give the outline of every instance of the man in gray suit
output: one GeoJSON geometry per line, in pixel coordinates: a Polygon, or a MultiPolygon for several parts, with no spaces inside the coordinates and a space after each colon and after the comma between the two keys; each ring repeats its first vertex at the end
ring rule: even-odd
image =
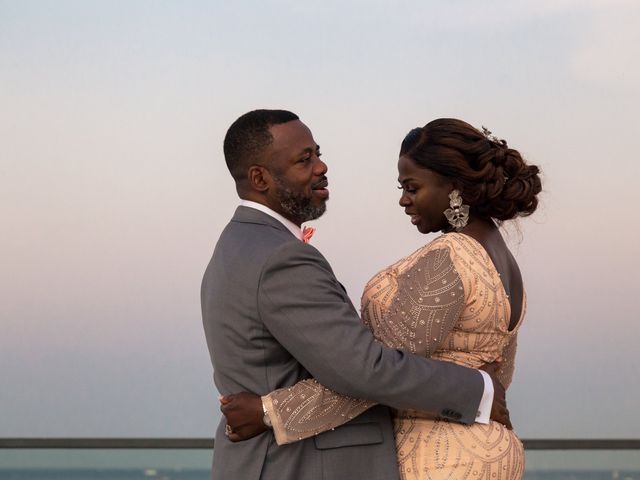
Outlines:
{"type": "MultiPolygon", "coordinates": [[[[218,390],[224,395],[244,391],[262,395],[312,377],[324,385],[349,396],[371,400],[380,404],[339,428],[299,442],[277,447],[272,433],[263,423],[252,439],[234,444],[225,432],[225,418],[217,426],[212,478],[221,480],[258,479],[398,479],[396,453],[389,411],[386,405],[397,408],[425,410],[462,423],[473,423],[479,414],[488,420],[489,412],[507,417],[503,391],[485,373],[448,363],[425,359],[382,346],[363,324],[323,254],[302,240],[301,223],[323,215],[328,197],[327,167],[320,158],[320,151],[309,129],[291,112],[276,110],[257,110],[241,116],[228,130],[224,144],[225,158],[242,202],[220,237],[203,279],[202,292],[203,321],[218,390]],[[492,407],[493,388],[497,399],[492,407]]],[[[262,416],[262,407],[258,404],[255,411],[262,416]]]]}

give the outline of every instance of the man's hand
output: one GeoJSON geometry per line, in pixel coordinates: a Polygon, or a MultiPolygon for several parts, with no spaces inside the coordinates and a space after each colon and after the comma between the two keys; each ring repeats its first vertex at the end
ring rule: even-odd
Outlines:
{"type": "Polygon", "coordinates": [[[491,419],[504,425],[511,431],[513,428],[510,419],[506,403],[506,393],[504,388],[497,378],[497,374],[501,366],[499,362],[494,362],[492,363],[483,365],[479,368],[488,373],[492,379],[494,390],[494,395],[492,407],[490,415],[491,419]]]}
{"type": "Polygon", "coordinates": [[[256,436],[268,430],[263,421],[264,413],[260,396],[246,392],[239,393],[219,397],[221,405],[220,408],[227,421],[227,425],[226,434],[230,441],[235,442],[243,441],[256,436]]]}

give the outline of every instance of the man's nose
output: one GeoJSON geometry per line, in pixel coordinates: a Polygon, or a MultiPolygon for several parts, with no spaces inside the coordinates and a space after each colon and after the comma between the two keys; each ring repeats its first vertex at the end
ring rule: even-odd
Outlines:
{"type": "Polygon", "coordinates": [[[328,172],[328,167],[318,156],[314,166],[314,174],[318,176],[320,175],[324,175],[328,172]]]}

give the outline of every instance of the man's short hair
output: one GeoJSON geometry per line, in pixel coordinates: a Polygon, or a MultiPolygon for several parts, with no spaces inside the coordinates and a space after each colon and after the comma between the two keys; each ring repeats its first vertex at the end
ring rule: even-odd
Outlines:
{"type": "Polygon", "coordinates": [[[227,166],[236,183],[246,178],[247,170],[251,164],[256,162],[256,158],[264,148],[272,143],[273,138],[269,130],[272,125],[281,124],[300,119],[297,115],[291,112],[283,110],[275,110],[259,109],[247,113],[238,118],[229,128],[225,136],[223,149],[227,166]]]}

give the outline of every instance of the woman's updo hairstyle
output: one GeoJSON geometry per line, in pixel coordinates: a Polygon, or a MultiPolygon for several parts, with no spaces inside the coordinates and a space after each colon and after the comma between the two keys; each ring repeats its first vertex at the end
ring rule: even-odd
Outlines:
{"type": "Polygon", "coordinates": [[[538,167],[534,165],[527,165],[517,150],[508,147],[506,141],[497,139],[487,130],[480,131],[462,120],[442,118],[430,122],[422,128],[413,129],[403,140],[400,155],[409,157],[420,166],[431,170],[452,181],[460,190],[464,203],[469,205],[472,213],[481,217],[504,221],[520,216],[530,216],[536,209],[538,204],[537,195],[542,190],[538,167]]]}

